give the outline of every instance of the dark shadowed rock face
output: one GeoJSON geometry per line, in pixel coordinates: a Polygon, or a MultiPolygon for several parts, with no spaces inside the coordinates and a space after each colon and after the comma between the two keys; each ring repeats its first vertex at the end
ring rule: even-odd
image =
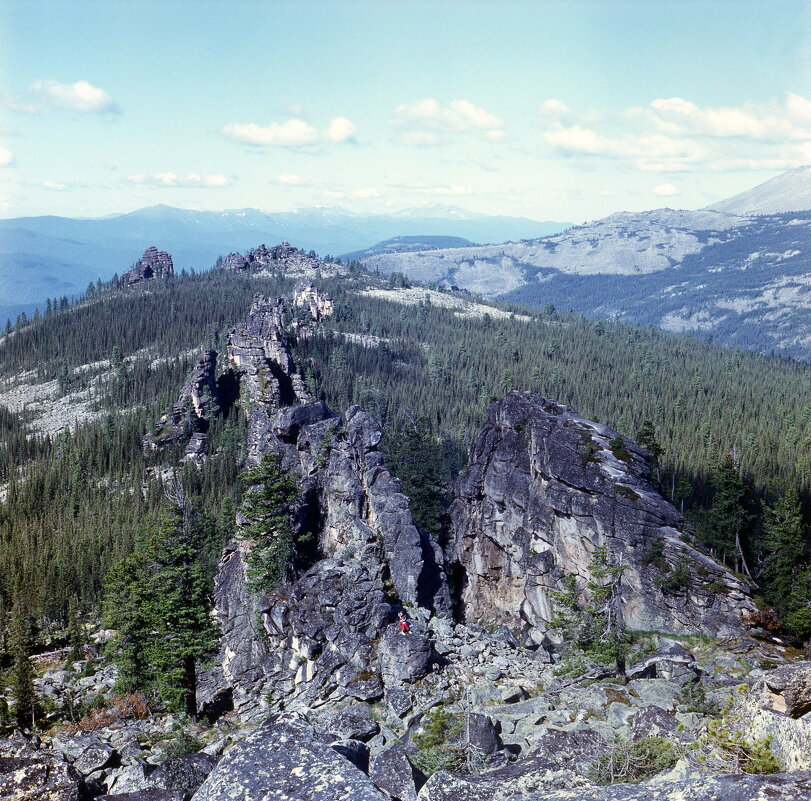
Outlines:
{"type": "Polygon", "coordinates": [[[228,752],[221,760],[194,796],[194,801],[269,801],[273,799],[306,799],[310,801],[384,801],[387,797],[374,786],[367,776],[330,746],[320,741],[311,726],[297,715],[276,715],[228,752]]]}
{"type": "Polygon", "coordinates": [[[167,252],[159,251],[152,245],[145,252],[133,268],[121,276],[121,284],[132,285],[155,278],[165,278],[173,275],[173,264],[171,256],[167,252]]]}
{"type": "Polygon", "coordinates": [[[156,451],[190,437],[186,453],[191,460],[200,463],[207,457],[207,438],[205,434],[212,420],[219,416],[230,401],[218,387],[216,377],[218,352],[209,349],[204,351],[198,359],[189,378],[182,388],[178,399],[170,411],[163,415],[156,424],[154,430],[143,438],[144,451],[156,451]]]}
{"type": "Polygon", "coordinates": [[[700,631],[716,634],[742,631],[741,614],[754,608],[748,586],[685,541],[686,521],[651,485],[645,452],[606,426],[581,419],[570,407],[562,406],[533,393],[512,392],[489,408],[487,421],[474,444],[469,468],[456,485],[456,500],[451,508],[452,527],[445,557],[462,579],[461,606],[468,621],[509,621],[536,642],[541,642],[554,612],[550,593],[560,589],[565,573],[574,573],[582,586],[590,576],[588,566],[595,547],[605,546],[615,563],[627,566],[623,574],[624,615],[628,628],[677,632],[700,631]],[[658,551],[670,568],[684,564],[690,571],[689,587],[674,594],[663,593],[656,581],[663,574],[645,555],[658,551]]]}

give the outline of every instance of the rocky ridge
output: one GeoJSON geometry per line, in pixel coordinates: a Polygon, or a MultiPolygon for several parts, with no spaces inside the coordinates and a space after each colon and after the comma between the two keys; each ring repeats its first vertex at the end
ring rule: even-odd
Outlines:
{"type": "Polygon", "coordinates": [[[348,269],[340,263],[318,259],[313,252],[307,253],[284,241],[270,248],[263,244],[242,254],[232,252],[217,261],[217,268],[228,271],[269,272],[282,272],[288,275],[298,275],[332,277],[348,274],[348,269]]]}
{"type": "MultiPolygon", "coordinates": [[[[651,486],[646,453],[608,427],[580,418],[572,409],[530,393],[511,393],[491,406],[465,472],[458,479],[446,537],[437,542],[414,525],[408,500],[383,460],[380,423],[355,405],[339,416],[311,394],[292,355],[292,337],[313,335],[318,318],[330,312],[331,302],[312,287],[298,287],[295,305],[257,295],[246,318],[230,331],[225,355],[205,352],[184,389],[185,413],[200,430],[224,407],[223,386],[246,407],[248,418],[247,460],[254,465],[270,450],[298,477],[300,491],[291,513],[300,546],[291,583],[258,597],[245,584],[246,541],[233,540],[223,552],[216,579],[215,610],[222,632],[219,666],[200,677],[200,700],[215,722],[203,733],[206,758],[183,767],[155,768],[162,757],[141,744],[178,721],[130,721],[100,729],[85,742],[29,744],[74,780],[78,800],[105,790],[122,801],[155,799],[278,798],[417,800],[591,798],[596,801],[691,798],[802,798],[808,784],[811,663],[794,664],[782,644],[749,637],[750,587],[693,547],[685,521],[651,486]],[[618,682],[612,665],[561,660],[550,625],[554,596],[570,573],[585,591],[593,552],[602,547],[623,567],[622,602],[628,628],[657,628],[667,634],[642,633],[627,658],[626,682],[618,682]],[[680,761],[642,785],[595,786],[594,761],[623,745],[651,738],[672,744],[680,761]],[[726,725],[750,738],[772,735],[782,765],[793,772],[772,776],[718,775],[719,746],[708,725],[724,706],[726,725]],[[667,594],[658,579],[685,564],[691,573],[686,587],[667,594]],[[399,610],[407,611],[412,632],[401,636],[394,623],[399,610]],[[179,790],[172,775],[194,776],[179,790]]],[[[109,695],[113,678],[99,670],[89,683],[109,695]]],[[[203,431],[178,432],[177,445],[203,431]]]]}

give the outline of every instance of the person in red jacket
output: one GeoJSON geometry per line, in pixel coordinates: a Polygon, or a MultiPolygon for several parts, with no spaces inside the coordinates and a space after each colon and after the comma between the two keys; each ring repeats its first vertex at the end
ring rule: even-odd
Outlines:
{"type": "Polygon", "coordinates": [[[398,613],[398,618],[397,622],[400,630],[400,635],[406,635],[410,630],[408,622],[405,616],[403,610],[398,613]]]}

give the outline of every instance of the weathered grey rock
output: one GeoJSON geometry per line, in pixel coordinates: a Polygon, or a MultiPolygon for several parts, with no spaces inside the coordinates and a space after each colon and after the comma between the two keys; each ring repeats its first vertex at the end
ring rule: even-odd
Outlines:
{"type": "Polygon", "coordinates": [[[381,672],[387,684],[397,685],[404,683],[413,683],[429,673],[432,655],[430,640],[412,631],[405,635],[400,634],[395,627],[389,626],[386,631],[380,647],[379,655],[381,672]]]}
{"type": "Polygon", "coordinates": [[[88,745],[75,760],[73,763],[75,769],[84,776],[88,776],[94,772],[110,765],[118,756],[115,750],[110,746],[104,743],[94,743],[88,745]]]}
{"type": "Polygon", "coordinates": [[[383,750],[372,758],[369,776],[376,786],[385,791],[396,801],[415,801],[417,793],[426,781],[425,774],[413,767],[403,747],[398,744],[383,750]]]}
{"type": "Polygon", "coordinates": [[[105,794],[96,797],[96,801],[186,801],[186,796],[180,791],[155,788],[148,788],[146,789],[119,794],[105,794]]]}
{"type": "Polygon", "coordinates": [[[804,662],[785,665],[769,672],[762,681],[762,685],[765,691],[764,700],[772,710],[783,713],[793,718],[799,718],[811,711],[811,662],[804,662]]]}
{"type": "Polygon", "coordinates": [[[385,699],[387,706],[396,717],[401,718],[405,716],[413,707],[413,697],[410,691],[404,688],[392,687],[386,689],[385,699]]]}
{"type": "Polygon", "coordinates": [[[83,782],[77,771],[58,754],[37,748],[22,735],[16,734],[10,738],[0,739],[0,799],[11,799],[23,801],[81,801],[84,790],[83,782]]]}
{"type": "Polygon", "coordinates": [[[490,755],[501,749],[502,743],[499,734],[499,728],[488,715],[472,712],[465,717],[465,723],[461,732],[454,738],[454,742],[469,744],[480,754],[490,755]]]}
{"type": "Polygon", "coordinates": [[[664,637],[659,637],[659,648],[655,653],[629,668],[627,672],[628,677],[633,679],[646,678],[660,678],[682,685],[693,682],[699,677],[700,671],[692,653],[678,642],[664,637]]]}
{"type": "Polygon", "coordinates": [[[159,766],[149,777],[151,784],[161,789],[181,792],[185,797],[189,797],[198,789],[217,763],[217,758],[204,753],[195,753],[168,759],[159,766]]]}
{"type": "Polygon", "coordinates": [[[151,780],[151,775],[155,769],[153,765],[141,763],[137,763],[112,770],[104,781],[108,793],[115,794],[131,793],[146,789],[154,786],[151,780]]]}
{"type": "Polygon", "coordinates": [[[673,714],[657,706],[646,706],[636,712],[631,729],[631,739],[636,740],[646,737],[657,736],[672,740],[679,740],[688,741],[692,739],[691,735],[680,729],[679,722],[673,714]]]}
{"type": "Polygon", "coordinates": [[[156,246],[152,246],[147,249],[132,269],[124,273],[120,279],[122,284],[129,286],[153,279],[169,277],[173,275],[173,264],[171,256],[166,252],[157,250],[156,246]]]}
{"type": "Polygon", "coordinates": [[[358,740],[366,743],[380,731],[380,726],[370,715],[368,707],[364,708],[351,707],[339,712],[326,721],[324,728],[329,732],[340,738],[358,740]]]}
{"type": "Polygon", "coordinates": [[[221,760],[194,796],[194,801],[264,801],[286,798],[313,801],[384,801],[385,797],[361,771],[317,738],[312,727],[299,716],[288,714],[275,716],[231,749],[221,760]]]}
{"type": "Polygon", "coordinates": [[[462,599],[466,620],[507,622],[529,639],[541,644],[554,613],[551,593],[561,589],[565,572],[576,574],[582,587],[590,577],[588,565],[595,547],[605,547],[614,561],[623,564],[624,615],[628,628],[680,632],[734,633],[744,631],[741,615],[754,608],[747,585],[682,539],[687,530],[684,518],[652,488],[645,453],[607,426],[582,419],[572,410],[533,393],[512,392],[489,408],[487,421],[473,447],[470,466],[455,486],[457,499],[450,508],[451,532],[445,556],[466,577],[462,599]],[[668,596],[657,583],[658,568],[644,557],[655,546],[669,565],[687,564],[692,574],[688,592],[668,596]],[[608,445],[618,437],[624,448],[620,459],[608,445]]]}
{"type": "MultiPolygon", "coordinates": [[[[514,792],[506,786],[488,786],[471,778],[454,776],[443,771],[432,776],[418,796],[419,801],[505,801],[508,797],[512,801],[711,801],[763,801],[768,798],[783,801],[806,801],[811,795],[811,772],[806,771],[769,775],[752,775],[744,774],[694,779],[676,782],[638,785],[620,784],[606,787],[580,786],[565,789],[547,788],[514,792]]],[[[541,776],[538,784],[547,784],[541,776]]]]}

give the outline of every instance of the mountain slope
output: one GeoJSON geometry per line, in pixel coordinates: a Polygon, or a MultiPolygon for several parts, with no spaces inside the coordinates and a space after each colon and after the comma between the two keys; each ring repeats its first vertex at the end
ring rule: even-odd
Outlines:
{"type": "Polygon", "coordinates": [[[757,186],[726,199],[710,205],[708,209],[737,215],[754,214],[773,214],[785,212],[811,209],[811,165],[800,167],[777,176],[757,186]]]}
{"type": "Polygon", "coordinates": [[[363,260],[366,267],[386,275],[397,270],[417,280],[450,283],[489,296],[542,306],[548,303],[592,316],[614,318],[635,324],[652,324],[666,330],[712,336],[718,342],[766,352],[773,350],[798,359],[811,360],[811,319],[806,311],[811,304],[811,211],[746,217],[707,210],[692,212],[664,209],[639,213],[620,213],[544,239],[495,246],[379,255],[363,260]]]}

